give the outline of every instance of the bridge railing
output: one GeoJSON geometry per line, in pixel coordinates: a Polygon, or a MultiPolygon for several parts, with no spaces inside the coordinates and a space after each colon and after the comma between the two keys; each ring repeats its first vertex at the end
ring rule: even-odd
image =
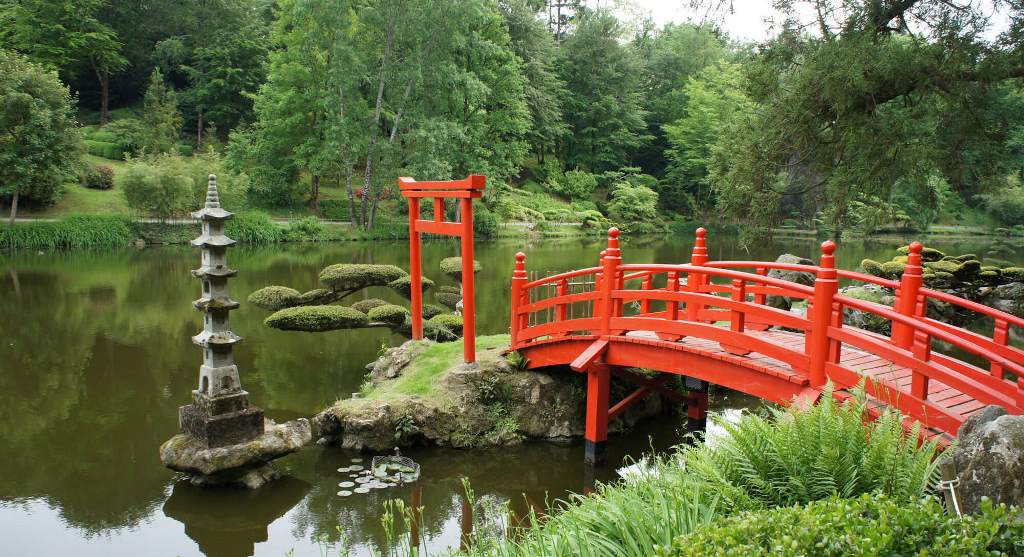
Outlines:
{"type": "Polygon", "coordinates": [[[999,404],[1018,412],[1024,409],[1024,351],[1008,345],[1010,327],[1024,327],[1024,319],[946,293],[924,288],[919,242],[910,246],[906,267],[900,282],[835,268],[835,243],[824,242],[819,266],[750,261],[707,261],[706,231],[698,229],[690,264],[622,264],[617,229],[612,229],[599,266],[528,281],[523,253],[517,254],[512,286],[512,347],[516,349],[541,339],[583,334],[599,337],[644,331],[668,342],[691,336],[717,342],[724,350],[741,356],[755,352],[785,363],[808,378],[811,386],[819,387],[829,380],[845,388],[858,384],[863,375],[841,363],[844,350],[851,348],[870,353],[912,372],[909,387],[878,373],[867,387],[870,393],[905,411],[940,413],[934,419],[955,427],[962,417],[926,406],[933,379],[981,402],[999,404]],[[993,335],[987,336],[927,317],[928,300],[951,304],[994,321],[993,335]],[[839,294],[839,280],[873,284],[893,291],[896,296],[892,307],[839,294]],[[888,337],[843,323],[846,310],[858,310],[892,323],[892,333],[888,337]],[[802,345],[785,344],[747,333],[778,327],[805,333],[802,345]],[[808,301],[806,316],[768,305],[771,295],[808,301]],[[985,368],[932,350],[933,341],[940,341],[985,363],[985,368]],[[809,273],[814,277],[813,287],[769,276],[771,269],[809,273]],[[571,293],[568,286],[575,278],[595,284],[593,291],[571,293]],[[543,322],[530,323],[530,316],[543,311],[552,317],[543,322]],[[583,312],[570,312],[570,306],[585,305],[583,312]]]}

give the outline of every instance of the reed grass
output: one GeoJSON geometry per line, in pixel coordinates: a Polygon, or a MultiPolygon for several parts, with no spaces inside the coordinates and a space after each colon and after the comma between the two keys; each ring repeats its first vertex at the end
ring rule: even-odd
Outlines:
{"type": "Polygon", "coordinates": [[[24,222],[0,228],[0,248],[7,250],[40,249],[85,249],[123,247],[127,246],[132,237],[131,221],[127,216],[113,215],[72,215],[56,221],[44,222],[24,222]]]}

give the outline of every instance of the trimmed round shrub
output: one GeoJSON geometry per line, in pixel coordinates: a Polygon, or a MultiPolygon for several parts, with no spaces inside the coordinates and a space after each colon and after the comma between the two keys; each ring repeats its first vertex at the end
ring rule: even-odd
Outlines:
{"type": "Polygon", "coordinates": [[[438,315],[443,314],[448,312],[447,309],[437,305],[431,304],[424,304],[422,310],[422,317],[427,320],[428,320],[438,315]]]}
{"type": "Polygon", "coordinates": [[[394,326],[399,326],[403,324],[410,313],[410,310],[401,306],[389,304],[373,308],[366,314],[371,322],[382,322],[394,326]]]}
{"type": "Polygon", "coordinates": [[[369,299],[361,300],[351,304],[352,308],[367,314],[374,308],[382,306],[389,305],[389,302],[376,298],[371,298],[369,299]]]}
{"type": "Polygon", "coordinates": [[[356,264],[336,264],[324,268],[319,275],[319,280],[328,285],[335,291],[356,290],[372,286],[385,286],[409,273],[400,268],[392,265],[356,264]]]}
{"type": "Polygon", "coordinates": [[[453,310],[455,309],[459,301],[461,301],[461,295],[457,293],[446,292],[442,291],[435,294],[436,300],[441,304],[453,310]]]}
{"type": "MultiPolygon", "coordinates": [[[[406,298],[411,298],[411,276],[407,275],[390,282],[387,286],[406,298]]],[[[426,277],[421,277],[421,283],[422,291],[425,292],[435,285],[434,281],[426,277]]]]}
{"type": "Polygon", "coordinates": [[[91,140],[84,140],[87,152],[91,155],[112,160],[122,160],[124,156],[125,150],[123,146],[119,144],[101,141],[91,140]]]}
{"type": "Polygon", "coordinates": [[[367,315],[350,307],[331,305],[296,307],[281,309],[264,320],[264,324],[270,327],[282,330],[315,332],[366,327],[369,322],[367,315]]]}
{"type": "Polygon", "coordinates": [[[110,166],[104,165],[97,165],[88,168],[83,171],[81,175],[81,183],[85,188],[104,190],[108,190],[114,188],[114,171],[110,166]]]}
{"type": "Polygon", "coordinates": [[[809,555],[824,557],[855,555],[1020,555],[1024,550],[1024,512],[1003,506],[993,507],[989,502],[979,515],[960,518],[950,515],[935,498],[909,503],[896,501],[890,497],[866,495],[853,499],[829,499],[802,506],[744,513],[718,521],[687,535],[677,537],[670,548],[658,555],[701,556],[793,557],[809,555]]]}
{"type": "Polygon", "coordinates": [[[440,325],[450,330],[456,335],[461,336],[463,329],[463,318],[460,316],[448,313],[444,313],[435,316],[429,319],[430,322],[440,325]]]}
{"type": "MultiPolygon", "coordinates": [[[[450,257],[443,259],[440,263],[440,268],[441,272],[458,280],[461,282],[462,278],[462,257],[450,257]]],[[[475,260],[473,261],[474,274],[478,272],[483,268],[479,261],[475,260]]]]}
{"type": "Polygon", "coordinates": [[[442,285],[438,287],[438,292],[449,293],[459,295],[461,294],[461,290],[458,286],[448,285],[442,285]]]}
{"type": "Polygon", "coordinates": [[[255,291],[250,294],[247,299],[248,303],[252,304],[262,309],[270,311],[275,311],[296,305],[298,304],[301,294],[296,290],[288,287],[280,286],[268,286],[255,291]]]}

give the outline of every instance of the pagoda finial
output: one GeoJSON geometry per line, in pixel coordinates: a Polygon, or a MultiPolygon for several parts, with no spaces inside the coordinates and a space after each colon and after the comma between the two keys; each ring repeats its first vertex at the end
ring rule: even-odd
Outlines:
{"type": "Polygon", "coordinates": [[[219,197],[217,187],[217,183],[215,174],[210,174],[208,178],[208,186],[205,207],[208,208],[220,208],[219,197]]]}

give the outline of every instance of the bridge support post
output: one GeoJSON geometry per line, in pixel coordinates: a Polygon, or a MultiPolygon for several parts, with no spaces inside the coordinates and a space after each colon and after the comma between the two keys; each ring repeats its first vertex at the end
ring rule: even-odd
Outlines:
{"type": "MultiPolygon", "coordinates": [[[[909,245],[907,260],[896,295],[894,309],[903,315],[910,317],[915,315],[918,299],[918,294],[923,282],[921,253],[923,248],[922,243],[914,242],[909,245]]],[[[903,323],[893,322],[892,327],[891,339],[895,345],[905,349],[911,349],[914,343],[914,331],[912,327],[903,323]]]]}
{"type": "Polygon", "coordinates": [[[684,377],[684,384],[688,391],[687,402],[687,431],[694,434],[698,433],[702,434],[706,432],[707,422],[707,416],[709,404],[709,382],[689,377],[684,377]]]}
{"type": "Polygon", "coordinates": [[[831,324],[834,297],[838,289],[838,284],[834,253],[836,249],[836,245],[833,241],[829,240],[821,244],[822,255],[815,283],[811,309],[811,328],[808,332],[808,337],[806,349],[809,360],[809,374],[810,386],[814,388],[820,388],[824,386],[827,380],[826,367],[830,351],[829,328],[831,324]]]}
{"type": "Polygon", "coordinates": [[[524,320],[520,314],[519,309],[524,301],[524,291],[523,287],[528,281],[528,276],[526,272],[525,262],[526,256],[522,251],[515,254],[515,262],[514,271],[511,283],[511,299],[510,345],[513,347],[517,346],[519,339],[519,331],[525,326],[524,320]]]}
{"type": "MultiPolygon", "coordinates": [[[[701,266],[708,262],[708,252],[706,242],[706,236],[707,232],[705,228],[701,227],[695,231],[695,243],[692,251],[690,264],[694,266],[701,266]]],[[[686,291],[694,293],[699,293],[706,277],[701,273],[690,272],[687,277],[686,291]]],[[[701,304],[694,302],[687,302],[685,309],[685,319],[688,321],[698,321],[700,312],[703,308],[701,304]]]]}
{"type": "Polygon", "coordinates": [[[608,365],[602,364],[593,364],[588,369],[586,409],[585,444],[584,460],[588,464],[602,464],[606,462],[607,456],[606,448],[607,438],[610,380],[610,369],[608,365]]]}

